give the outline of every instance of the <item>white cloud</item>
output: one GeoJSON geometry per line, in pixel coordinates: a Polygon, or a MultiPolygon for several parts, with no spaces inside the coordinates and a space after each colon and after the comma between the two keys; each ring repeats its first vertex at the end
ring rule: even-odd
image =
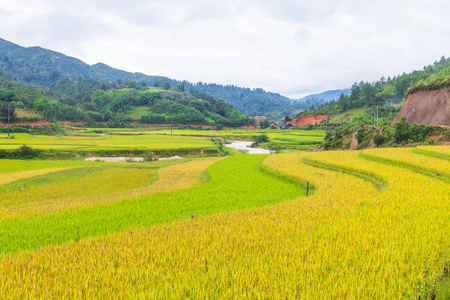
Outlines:
{"type": "Polygon", "coordinates": [[[447,18],[450,4],[447,0],[413,1],[395,0],[360,1],[350,0],[335,1],[327,0],[309,1],[287,0],[278,1],[260,0],[250,0],[245,2],[234,0],[220,2],[204,0],[181,1],[145,0],[118,1],[112,0],[85,1],[14,1],[0,0],[0,26],[4,29],[1,37],[24,46],[37,45],[77,57],[89,63],[103,62],[124,70],[160,75],[192,81],[212,82],[262,88],[292,97],[297,97],[330,89],[349,87],[355,81],[374,81],[383,76],[391,76],[421,68],[444,55],[449,57],[450,41],[450,23],[447,18]]]}

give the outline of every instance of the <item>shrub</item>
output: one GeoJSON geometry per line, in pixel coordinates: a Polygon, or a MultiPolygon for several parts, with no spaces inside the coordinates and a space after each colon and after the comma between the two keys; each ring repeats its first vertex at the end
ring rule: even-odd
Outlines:
{"type": "Polygon", "coordinates": [[[360,128],[357,132],[357,134],[355,136],[356,140],[357,138],[358,143],[361,143],[362,142],[364,138],[364,134],[365,132],[364,128],[360,128]]]}
{"type": "Polygon", "coordinates": [[[375,134],[373,137],[373,140],[376,146],[378,147],[384,143],[385,142],[385,138],[384,136],[379,134],[375,134]]]}
{"type": "Polygon", "coordinates": [[[253,136],[253,139],[256,145],[257,144],[267,142],[269,142],[269,137],[265,134],[261,134],[263,135],[253,136]]]}
{"type": "Polygon", "coordinates": [[[24,144],[22,146],[15,150],[11,153],[14,158],[29,159],[34,158],[39,156],[41,152],[39,149],[34,149],[24,144]]]}

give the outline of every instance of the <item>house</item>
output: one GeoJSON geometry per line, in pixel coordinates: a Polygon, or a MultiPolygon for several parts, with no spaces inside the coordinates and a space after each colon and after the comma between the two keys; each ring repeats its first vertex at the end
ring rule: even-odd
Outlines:
{"type": "Polygon", "coordinates": [[[280,129],[290,129],[294,128],[294,125],[293,125],[289,123],[284,123],[280,125],[280,129]]]}
{"type": "Polygon", "coordinates": [[[274,123],[273,122],[270,126],[271,129],[277,129],[277,125],[274,123]]]}

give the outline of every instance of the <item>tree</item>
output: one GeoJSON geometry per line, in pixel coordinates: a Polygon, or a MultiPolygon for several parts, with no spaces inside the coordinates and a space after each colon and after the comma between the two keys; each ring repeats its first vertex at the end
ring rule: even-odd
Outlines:
{"type": "Polygon", "coordinates": [[[136,89],[137,85],[137,83],[135,81],[131,80],[129,80],[127,86],[128,84],[128,88],[131,88],[136,89]]]}
{"type": "MultiPolygon", "coordinates": [[[[395,90],[394,86],[390,85],[384,85],[382,89],[376,96],[381,98],[383,101],[383,103],[386,103],[389,98],[389,107],[391,106],[391,105],[390,101],[395,94],[395,90]]],[[[389,122],[391,119],[391,109],[389,108],[389,122]]]]}
{"type": "Polygon", "coordinates": [[[15,106],[13,103],[7,102],[0,102],[0,117],[7,118],[9,114],[9,120],[12,121],[15,119],[15,106]]]}
{"type": "Polygon", "coordinates": [[[378,147],[385,142],[385,138],[384,136],[379,134],[375,134],[373,137],[373,140],[376,146],[378,147]]]}
{"type": "Polygon", "coordinates": [[[163,88],[166,90],[170,90],[171,87],[169,82],[167,81],[163,83],[163,88]]]}
{"type": "Polygon", "coordinates": [[[395,87],[391,85],[384,85],[380,92],[377,93],[376,96],[382,98],[384,103],[386,103],[387,100],[392,98],[395,94],[395,87]]]}
{"type": "Polygon", "coordinates": [[[261,130],[262,129],[264,129],[269,127],[270,126],[270,122],[269,121],[265,119],[266,120],[262,120],[260,123],[261,130]]]}

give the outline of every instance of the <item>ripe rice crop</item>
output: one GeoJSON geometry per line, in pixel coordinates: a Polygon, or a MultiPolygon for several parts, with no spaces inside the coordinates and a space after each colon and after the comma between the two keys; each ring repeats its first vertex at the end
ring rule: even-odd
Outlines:
{"type": "Polygon", "coordinates": [[[386,149],[370,149],[366,150],[361,153],[363,156],[367,156],[368,158],[385,160],[389,162],[400,164],[406,167],[416,168],[417,170],[428,171],[430,175],[438,176],[443,175],[450,176],[450,160],[445,160],[413,152],[412,149],[384,148],[386,149]]]}
{"type": "MultiPolygon", "coordinates": [[[[319,239],[325,233],[324,229],[334,223],[358,213],[362,201],[368,202],[377,192],[371,184],[352,176],[319,169],[301,164],[301,155],[282,155],[270,157],[264,164],[276,171],[286,171],[286,175],[311,180],[319,188],[314,196],[280,204],[228,214],[224,213],[213,216],[191,220],[83,241],[34,253],[22,253],[12,258],[5,258],[0,264],[14,274],[11,278],[1,278],[1,290],[17,296],[26,291],[31,297],[50,293],[54,295],[70,297],[140,297],[152,298],[209,297],[269,297],[274,295],[295,296],[310,285],[310,291],[304,291],[304,296],[313,296],[312,287],[320,283],[322,273],[327,268],[325,264],[316,265],[321,259],[321,254],[314,254],[318,248],[326,246],[319,239]],[[7,288],[13,283],[22,285],[23,289],[14,291],[7,288]],[[48,272],[39,272],[36,268],[45,261],[48,272]],[[337,187],[342,187],[340,194],[332,191],[337,187]],[[23,272],[36,275],[22,277],[23,272]],[[69,272],[63,265],[72,266],[69,272]]],[[[231,199],[238,199],[243,190],[238,189],[233,193],[227,193],[231,199]]],[[[217,174],[210,170],[211,184],[217,174]]],[[[244,162],[242,157],[239,164],[229,165],[234,169],[244,162]]],[[[254,201],[271,191],[265,190],[254,201]]],[[[252,176],[254,180],[261,182],[257,176],[252,176]]],[[[244,194],[248,199],[252,194],[244,194]]],[[[238,188],[237,182],[232,183],[238,188]]],[[[334,284],[334,278],[329,279],[334,284]]]]}
{"type": "Polygon", "coordinates": [[[69,169],[75,167],[62,167],[58,168],[54,168],[44,169],[25,171],[19,172],[6,173],[0,174],[0,185],[1,185],[14,181],[21,179],[28,178],[32,177],[60,171],[69,169]]]}
{"type": "Polygon", "coordinates": [[[188,188],[200,183],[200,173],[211,164],[219,159],[213,158],[169,166],[179,161],[174,160],[158,161],[141,164],[101,164],[95,167],[85,167],[69,170],[68,175],[61,172],[55,172],[42,178],[36,177],[16,181],[6,185],[0,186],[0,220],[44,214],[53,213],[70,209],[109,203],[123,199],[184,188],[188,188]]]}
{"type": "Polygon", "coordinates": [[[412,150],[414,152],[431,156],[436,156],[436,157],[445,159],[450,160],[450,147],[448,146],[420,146],[412,150]]]}
{"type": "Polygon", "coordinates": [[[61,168],[79,166],[92,166],[99,165],[99,162],[68,161],[62,161],[40,160],[16,160],[2,159],[0,162],[0,176],[3,178],[8,178],[11,176],[16,176],[13,173],[17,172],[56,168],[61,168]],[[5,176],[1,175],[6,173],[10,173],[5,176]]]}
{"type": "MultiPolygon", "coordinates": [[[[208,168],[209,181],[195,187],[167,193],[160,193],[118,201],[112,203],[30,218],[4,221],[0,223],[0,249],[5,253],[29,250],[66,242],[72,240],[111,233],[183,219],[216,213],[264,205],[298,197],[304,193],[303,187],[291,182],[279,179],[263,172],[258,168],[259,162],[266,156],[235,156],[215,163],[208,168]]],[[[110,179],[117,175],[116,170],[123,171],[118,169],[107,170],[113,175],[103,174],[110,179]]],[[[105,180],[100,177],[102,172],[93,174],[98,182],[105,180]]],[[[115,186],[107,188],[102,187],[101,191],[108,191],[115,186]]],[[[140,179],[130,173],[134,180],[140,179]]],[[[100,193],[93,188],[92,193],[100,193]]],[[[78,188],[71,187],[76,193],[78,188]]],[[[91,177],[89,182],[95,182],[91,177]]],[[[125,184],[136,184],[132,182],[125,184]]]]}
{"type": "MultiPolygon", "coordinates": [[[[259,171],[255,165],[261,158],[241,155],[218,162],[207,169],[211,180],[194,188],[148,196],[128,202],[129,208],[121,202],[112,204],[115,218],[108,219],[108,210],[98,209],[106,221],[99,218],[94,209],[87,211],[85,219],[82,212],[55,216],[55,221],[64,223],[68,217],[72,227],[49,228],[49,234],[63,234],[67,239],[31,245],[39,239],[34,228],[44,228],[40,235],[46,235],[47,226],[53,226],[51,218],[29,219],[26,225],[19,222],[0,223],[0,248],[16,254],[4,256],[0,261],[0,298],[216,298],[373,299],[430,298],[437,281],[450,261],[450,193],[449,183],[401,167],[364,159],[356,152],[331,152],[270,155],[263,163],[264,167],[300,181],[309,181],[316,189],[312,196],[298,198],[300,188],[290,190],[295,182],[283,181],[259,171]],[[368,175],[384,180],[385,188],[379,191],[373,183],[357,176],[368,175]],[[333,168],[337,171],[310,166],[311,161],[333,168]],[[158,217],[156,222],[143,222],[142,215],[158,217]],[[98,225],[115,229],[101,231],[98,235],[93,229],[98,225]],[[123,226],[131,218],[136,226],[123,226]],[[39,245],[48,247],[30,252],[22,251],[37,249],[39,245]],[[274,201],[280,192],[286,193],[274,201]],[[81,226],[77,225],[78,220],[84,220],[81,226]],[[154,205],[159,201],[165,205],[154,205]],[[92,228],[87,234],[85,228],[92,228]]],[[[410,163],[420,166],[422,158],[398,151],[401,159],[411,159],[410,163]]],[[[383,156],[383,149],[373,150],[373,154],[383,156]]]]}

